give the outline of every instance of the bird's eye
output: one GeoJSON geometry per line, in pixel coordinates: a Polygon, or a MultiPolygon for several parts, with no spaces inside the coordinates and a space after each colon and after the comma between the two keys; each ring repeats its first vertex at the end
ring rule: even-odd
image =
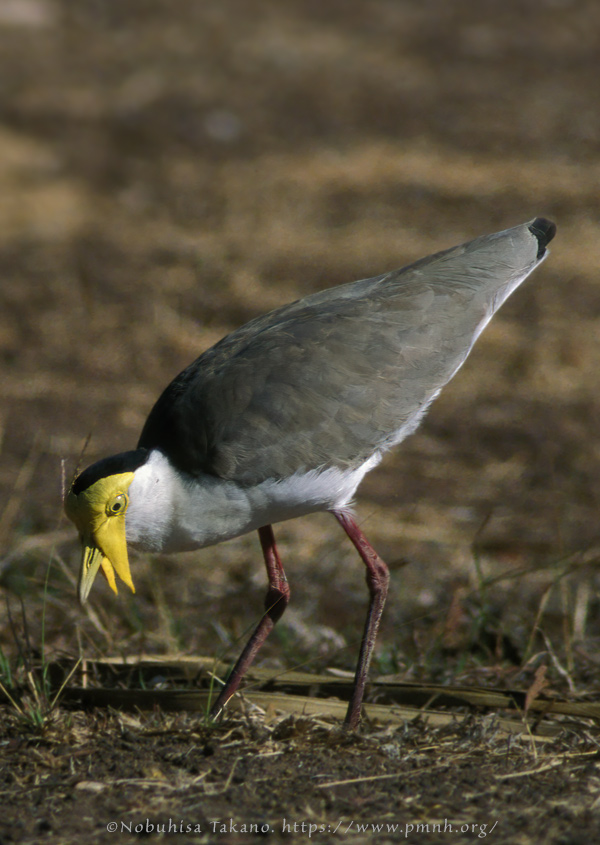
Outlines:
{"type": "Polygon", "coordinates": [[[127,495],[123,493],[118,493],[107,502],[106,509],[107,516],[123,515],[127,509],[128,501],[127,495]]]}

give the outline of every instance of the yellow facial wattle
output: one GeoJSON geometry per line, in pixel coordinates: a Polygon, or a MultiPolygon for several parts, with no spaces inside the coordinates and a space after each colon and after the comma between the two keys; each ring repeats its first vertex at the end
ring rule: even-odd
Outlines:
{"type": "Polygon", "coordinates": [[[83,549],[78,591],[81,604],[86,601],[98,570],[101,569],[113,591],[117,592],[115,573],[135,593],[128,558],[125,525],[126,513],[128,505],[128,490],[133,478],[133,472],[125,472],[101,478],[77,494],[70,490],[65,500],[65,512],[78,529],[82,541],[83,549]]]}

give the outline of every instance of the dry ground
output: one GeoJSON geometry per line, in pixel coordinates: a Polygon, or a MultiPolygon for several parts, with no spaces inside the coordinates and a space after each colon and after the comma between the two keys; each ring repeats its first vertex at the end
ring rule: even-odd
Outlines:
{"type": "MultiPolygon", "coordinates": [[[[552,694],[592,698],[598,693],[598,385],[600,366],[598,79],[600,10],[593,0],[477,1],[326,0],[195,2],[191,0],[0,0],[0,647],[0,680],[17,694],[28,664],[63,655],[199,653],[231,657],[260,609],[265,582],[253,536],[178,559],[134,559],[137,595],[115,598],[99,583],[85,612],[74,601],[78,544],[61,514],[61,486],[74,470],[88,433],[87,460],[131,447],[158,391],[199,352],[233,327],[278,304],[330,285],[382,272],[446,246],[544,214],[559,223],[550,259],[508,303],[419,431],[364,482],[358,506],[362,524],[392,569],[392,586],[374,671],[408,680],[528,688],[543,665],[552,694]]],[[[550,741],[506,737],[490,716],[461,715],[447,727],[366,728],[360,737],[344,737],[330,723],[250,715],[210,729],[199,716],[55,710],[35,725],[36,702],[25,721],[6,700],[0,711],[0,842],[115,842],[130,836],[107,833],[107,822],[199,824],[202,834],[144,832],[163,841],[247,842],[257,834],[211,828],[211,819],[269,824],[273,841],[364,841],[354,823],[479,825],[461,836],[516,842],[589,842],[600,837],[597,725],[583,719],[550,741]],[[300,828],[301,822],[325,825],[320,833],[300,828]]],[[[262,659],[262,666],[348,669],[353,665],[366,595],[361,567],[331,518],[315,517],[280,526],[277,533],[292,585],[292,605],[262,659]]],[[[419,831],[411,842],[452,841],[452,834],[419,831]]],[[[404,838],[405,830],[375,835],[379,843],[404,838]]]]}

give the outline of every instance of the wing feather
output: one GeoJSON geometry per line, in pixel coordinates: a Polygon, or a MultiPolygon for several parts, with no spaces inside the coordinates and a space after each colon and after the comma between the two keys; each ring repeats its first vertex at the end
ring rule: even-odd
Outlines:
{"type": "Polygon", "coordinates": [[[388,448],[413,429],[433,398],[463,363],[478,335],[496,309],[541,260],[538,241],[528,223],[431,256],[401,270],[323,291],[254,319],[206,351],[169,384],[149,415],[138,446],[162,449],[177,467],[192,475],[208,473],[251,486],[269,478],[280,479],[299,471],[329,466],[357,467],[376,451],[388,448]]]}

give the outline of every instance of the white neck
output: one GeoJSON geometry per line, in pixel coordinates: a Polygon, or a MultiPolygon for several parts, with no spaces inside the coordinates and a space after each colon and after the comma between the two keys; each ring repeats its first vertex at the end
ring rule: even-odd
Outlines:
{"type": "Polygon", "coordinates": [[[144,465],[135,471],[134,478],[129,488],[129,505],[126,517],[126,534],[128,543],[145,550],[168,552],[185,551],[210,545],[245,532],[251,509],[246,497],[236,486],[207,475],[198,480],[179,473],[160,451],[152,451],[144,465]]]}

